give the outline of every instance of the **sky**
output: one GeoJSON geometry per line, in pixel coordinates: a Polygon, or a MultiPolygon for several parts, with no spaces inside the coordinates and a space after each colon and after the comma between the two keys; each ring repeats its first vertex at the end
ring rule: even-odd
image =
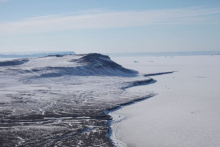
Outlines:
{"type": "Polygon", "coordinates": [[[67,51],[73,51],[77,53],[89,53],[93,52],[106,53],[149,52],[173,52],[196,51],[220,51],[220,0],[186,0],[182,1],[178,0],[91,0],[0,0],[0,52],[36,52],[67,51]]]}

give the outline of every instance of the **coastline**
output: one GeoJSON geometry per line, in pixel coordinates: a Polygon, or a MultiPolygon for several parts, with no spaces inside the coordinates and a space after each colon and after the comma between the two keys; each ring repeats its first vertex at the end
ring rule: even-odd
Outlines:
{"type": "Polygon", "coordinates": [[[114,146],[119,147],[127,147],[127,145],[119,140],[118,140],[116,136],[116,132],[117,130],[115,126],[112,126],[116,123],[118,123],[124,120],[126,120],[126,116],[122,115],[115,115],[112,113],[123,108],[124,107],[132,105],[138,102],[140,102],[146,100],[155,96],[156,95],[155,93],[151,93],[150,95],[149,93],[149,96],[142,98],[141,98],[134,100],[124,103],[123,103],[118,106],[111,108],[105,111],[105,113],[106,115],[112,117],[110,118],[112,119],[108,120],[107,125],[109,129],[107,136],[112,142],[114,146]]]}
{"type": "Polygon", "coordinates": [[[0,136],[0,144],[4,146],[81,146],[113,146],[109,139],[106,135],[109,129],[106,124],[110,117],[104,113],[105,110],[115,108],[121,105],[132,103],[137,100],[143,99],[149,96],[149,92],[137,93],[130,93],[126,90],[130,87],[149,84],[155,81],[146,77],[138,76],[136,71],[128,69],[114,62],[107,56],[99,54],[87,54],[80,56],[69,55],[63,56],[50,56],[39,58],[19,59],[1,62],[1,70],[0,75],[1,81],[0,85],[2,89],[0,93],[2,98],[0,102],[1,111],[0,124],[1,131],[0,136]]]}

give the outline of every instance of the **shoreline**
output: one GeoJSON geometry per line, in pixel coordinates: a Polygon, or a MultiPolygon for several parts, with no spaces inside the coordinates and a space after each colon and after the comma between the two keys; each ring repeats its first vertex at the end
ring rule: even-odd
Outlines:
{"type": "Polygon", "coordinates": [[[126,117],[124,116],[119,115],[118,117],[114,117],[111,113],[121,109],[124,107],[132,105],[138,102],[140,102],[151,98],[155,96],[157,94],[153,93],[150,93],[147,97],[139,98],[135,100],[131,100],[131,101],[120,104],[119,105],[109,109],[105,110],[104,112],[108,118],[108,116],[110,116],[110,120],[107,121],[108,132],[109,133],[105,135],[108,137],[115,147],[127,147],[127,145],[119,140],[117,140],[115,136],[117,135],[111,130],[116,130],[114,131],[115,133],[117,129],[113,129],[115,128],[111,126],[115,124],[116,123],[118,123],[126,119],[126,117]],[[119,119],[114,119],[114,118],[118,118],[119,119]]]}

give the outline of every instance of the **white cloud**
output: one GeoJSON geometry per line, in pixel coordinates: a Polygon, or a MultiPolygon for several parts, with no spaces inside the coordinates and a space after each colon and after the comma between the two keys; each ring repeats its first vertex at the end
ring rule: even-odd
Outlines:
{"type": "Polygon", "coordinates": [[[211,15],[220,13],[220,8],[210,8],[194,7],[190,7],[192,8],[172,9],[157,10],[141,11],[106,11],[94,13],[66,16],[44,16],[25,19],[20,21],[10,22],[4,22],[0,23],[0,35],[7,35],[33,33],[38,33],[60,31],[64,30],[85,29],[99,29],[110,28],[127,27],[142,26],[151,25],[174,24],[185,24],[204,23],[211,18],[211,15]]]}

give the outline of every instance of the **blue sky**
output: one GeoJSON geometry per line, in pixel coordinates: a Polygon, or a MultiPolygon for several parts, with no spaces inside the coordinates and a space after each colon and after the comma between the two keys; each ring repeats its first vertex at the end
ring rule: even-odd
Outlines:
{"type": "Polygon", "coordinates": [[[187,0],[183,1],[171,0],[110,0],[43,0],[0,0],[0,52],[28,52],[51,51],[74,51],[78,53],[98,52],[105,53],[132,52],[162,52],[197,51],[220,51],[220,0],[187,0]]]}

